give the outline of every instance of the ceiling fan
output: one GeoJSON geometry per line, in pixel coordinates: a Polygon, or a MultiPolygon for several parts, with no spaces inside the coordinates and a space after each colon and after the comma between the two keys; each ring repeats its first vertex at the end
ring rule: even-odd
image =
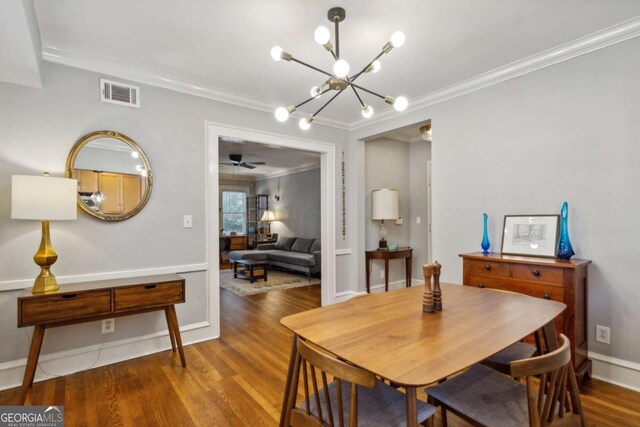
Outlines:
{"type": "Polygon", "coordinates": [[[220,163],[218,164],[222,165],[226,165],[243,167],[249,169],[255,169],[257,165],[264,165],[267,163],[261,161],[257,162],[242,162],[242,154],[230,154],[229,157],[230,162],[220,163]]]}

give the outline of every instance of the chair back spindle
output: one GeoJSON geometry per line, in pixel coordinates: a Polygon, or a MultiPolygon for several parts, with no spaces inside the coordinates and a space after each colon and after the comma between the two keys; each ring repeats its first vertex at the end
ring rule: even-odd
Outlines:
{"type": "MultiPolygon", "coordinates": [[[[303,382],[305,408],[294,407],[291,413],[290,426],[295,427],[334,427],[335,419],[340,427],[345,427],[345,419],[342,388],[344,380],[350,383],[349,413],[349,427],[356,427],[358,420],[357,403],[359,386],[374,388],[376,384],[376,378],[374,374],[336,359],[298,338],[296,344],[303,382]],[[337,404],[337,408],[332,408],[327,376],[334,377],[337,404]],[[323,390],[319,390],[317,372],[319,370],[323,390]],[[316,410],[312,413],[311,406],[312,393],[316,410]]],[[[295,397],[297,393],[298,382],[295,378],[291,386],[290,392],[292,396],[291,407],[295,406],[295,397]]]]}

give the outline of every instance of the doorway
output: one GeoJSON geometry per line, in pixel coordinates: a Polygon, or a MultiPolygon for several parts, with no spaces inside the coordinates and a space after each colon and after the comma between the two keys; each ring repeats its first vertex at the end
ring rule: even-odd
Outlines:
{"type": "Polygon", "coordinates": [[[220,298],[219,276],[220,272],[220,247],[218,231],[220,222],[219,177],[219,163],[222,161],[219,156],[219,140],[223,137],[255,142],[271,146],[301,150],[320,154],[320,185],[321,237],[321,304],[328,305],[335,301],[336,286],[335,265],[335,200],[336,196],[335,175],[335,145],[324,142],[294,138],[287,136],[261,132],[256,130],[209,122],[206,126],[208,180],[207,185],[207,242],[208,280],[210,295],[211,313],[217,319],[213,319],[219,332],[220,298]]]}

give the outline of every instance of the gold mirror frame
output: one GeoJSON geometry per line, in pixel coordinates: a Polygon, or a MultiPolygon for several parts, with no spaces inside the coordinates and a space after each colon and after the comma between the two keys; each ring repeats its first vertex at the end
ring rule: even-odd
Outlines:
{"type": "Polygon", "coordinates": [[[73,173],[75,161],[78,154],[85,145],[94,140],[101,138],[111,138],[116,139],[128,145],[133,150],[139,154],[139,158],[142,162],[147,172],[146,181],[146,189],[138,205],[130,211],[119,214],[104,214],[96,211],[87,206],[78,193],[78,204],[80,208],[90,215],[101,220],[108,221],[121,221],[126,220],[134,216],[142,210],[146,205],[151,195],[153,184],[153,176],[150,163],[146,155],[140,146],[134,141],[126,135],[113,131],[104,130],[90,133],[80,138],[73,146],[67,158],[65,170],[65,176],[69,178],[74,178],[73,173]]]}

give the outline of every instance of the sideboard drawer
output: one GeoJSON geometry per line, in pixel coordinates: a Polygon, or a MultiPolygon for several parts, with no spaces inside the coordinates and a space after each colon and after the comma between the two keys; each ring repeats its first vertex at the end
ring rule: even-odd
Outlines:
{"type": "Polygon", "coordinates": [[[115,289],[115,307],[116,311],[150,307],[185,302],[184,287],[182,282],[169,282],[171,283],[153,284],[149,284],[115,289]]]}
{"type": "Polygon", "coordinates": [[[61,322],[67,319],[96,315],[106,314],[111,312],[111,294],[110,290],[93,291],[74,293],[67,293],[36,298],[26,298],[21,300],[20,311],[19,326],[25,326],[40,323],[52,323],[61,322]]]}
{"type": "Polygon", "coordinates": [[[545,283],[557,286],[563,286],[563,269],[559,268],[539,266],[534,265],[520,264],[520,265],[511,265],[511,274],[513,278],[525,280],[534,282],[545,283]]]}
{"type": "Polygon", "coordinates": [[[471,275],[469,284],[476,287],[506,290],[540,298],[548,299],[556,301],[563,302],[564,293],[562,288],[557,286],[535,283],[527,282],[520,280],[501,279],[489,278],[481,276],[475,276],[471,275]]]}
{"type": "Polygon", "coordinates": [[[490,261],[470,260],[465,260],[465,263],[468,263],[468,267],[470,274],[475,275],[480,275],[500,277],[509,277],[509,265],[502,263],[490,261]]]}

